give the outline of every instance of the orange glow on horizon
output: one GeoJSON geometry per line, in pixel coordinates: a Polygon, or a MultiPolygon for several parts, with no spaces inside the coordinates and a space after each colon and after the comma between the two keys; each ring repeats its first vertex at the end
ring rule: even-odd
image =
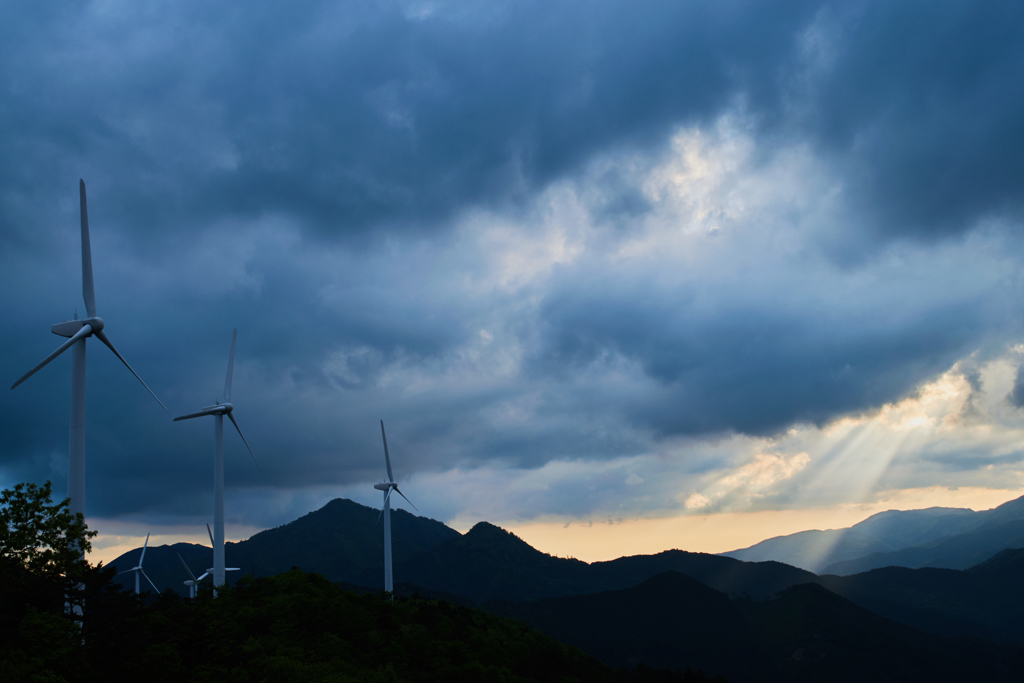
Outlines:
{"type": "MultiPolygon", "coordinates": [[[[766,539],[812,529],[831,529],[849,527],[876,513],[891,509],[908,510],[938,506],[986,510],[1023,495],[1024,490],[930,487],[886,492],[872,502],[860,504],[843,504],[827,507],[749,512],[729,512],[710,514],[688,514],[663,518],[614,520],[547,520],[528,522],[492,522],[518,536],[538,550],[561,557],[572,557],[589,562],[609,560],[624,556],[657,553],[671,548],[697,552],[718,553],[748,547],[766,539]]],[[[142,546],[146,532],[136,525],[107,520],[90,520],[90,526],[101,531],[88,558],[91,563],[108,563],[125,552],[142,546]]],[[[183,542],[209,545],[209,539],[191,526],[187,529],[153,529],[150,546],[183,542]]],[[[226,525],[227,541],[243,540],[263,529],[239,525],[226,525]]],[[[475,522],[453,520],[447,523],[464,534],[475,522]]]]}
{"type": "Polygon", "coordinates": [[[696,552],[719,553],[748,547],[766,539],[812,529],[831,529],[849,527],[876,513],[893,509],[905,510],[932,507],[954,507],[986,510],[1023,495],[1024,489],[1011,491],[979,488],[961,488],[954,490],[942,487],[890,491],[875,502],[860,504],[845,504],[822,508],[688,515],[655,519],[639,519],[610,522],[549,521],[500,525],[537,549],[562,557],[572,557],[589,562],[609,560],[624,556],[657,553],[671,548],[696,552]]]}

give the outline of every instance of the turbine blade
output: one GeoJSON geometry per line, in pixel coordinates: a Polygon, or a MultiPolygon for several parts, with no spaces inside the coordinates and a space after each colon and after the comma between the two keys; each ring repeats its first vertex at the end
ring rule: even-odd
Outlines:
{"type": "Polygon", "coordinates": [[[418,508],[398,489],[397,484],[394,488],[409,504],[413,506],[413,508],[417,510],[418,513],[418,508]]]}
{"type": "Polygon", "coordinates": [[[197,583],[202,580],[209,576],[209,572],[206,572],[197,579],[196,580],[197,583]]]}
{"type": "Polygon", "coordinates": [[[200,417],[210,415],[214,415],[217,413],[214,411],[204,409],[203,411],[174,418],[173,421],[178,421],[200,417]]]}
{"type": "Polygon", "coordinates": [[[140,557],[139,567],[141,568],[148,545],[148,541],[150,536],[148,533],[140,557]]]}
{"type": "Polygon", "coordinates": [[[227,567],[226,566],[225,571],[240,571],[240,568],[235,568],[227,567]]]}
{"type": "Polygon", "coordinates": [[[394,478],[392,472],[387,444],[386,440],[386,436],[384,427],[383,420],[380,421],[381,424],[382,436],[385,454],[387,472],[388,474],[389,482],[394,483],[394,478]]]}
{"type": "Polygon", "coordinates": [[[207,526],[209,537],[211,542],[211,546],[215,545],[214,538],[212,534],[212,531],[209,524],[205,525],[207,526]]]}
{"type": "Polygon", "coordinates": [[[159,590],[146,574],[143,570],[140,569],[140,572],[142,575],[153,588],[155,592],[159,594],[160,592],[159,590]]]}
{"type": "Polygon", "coordinates": [[[236,428],[240,436],[247,447],[262,476],[266,477],[260,466],[240,429],[232,413],[228,411],[227,415],[236,428]]]}
{"type": "Polygon", "coordinates": [[[82,258],[83,292],[83,296],[88,317],[96,317],[96,312],[92,265],[87,208],[86,190],[84,180],[80,180],[80,204],[81,226],[82,258]]]}
{"type": "Polygon", "coordinates": [[[12,390],[69,348],[76,342],[92,333],[92,325],[85,324],[70,338],[55,351],[26,374],[14,383],[11,387],[12,390]]]}
{"type": "Polygon", "coordinates": [[[229,360],[226,377],[224,390],[225,402],[230,402],[231,398],[232,379],[233,371],[233,363],[234,359],[237,334],[237,329],[233,329],[232,341],[229,356],[229,360]]]}
{"type": "Polygon", "coordinates": [[[193,582],[197,581],[196,577],[193,574],[187,564],[181,556],[180,554],[176,554],[181,562],[185,568],[188,574],[193,581],[193,582]]]}
{"type": "Polygon", "coordinates": [[[142,384],[153,397],[161,406],[165,411],[169,413],[169,411],[159,399],[152,391],[115,348],[102,330],[95,332],[95,336],[109,348],[122,362],[142,384]]]}

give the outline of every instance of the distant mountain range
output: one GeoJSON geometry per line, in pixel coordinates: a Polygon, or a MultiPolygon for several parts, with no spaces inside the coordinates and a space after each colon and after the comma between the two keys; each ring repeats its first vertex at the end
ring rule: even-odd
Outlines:
{"type": "MultiPolygon", "coordinates": [[[[552,556],[535,549],[511,533],[486,522],[480,522],[463,535],[440,522],[395,509],[392,519],[395,580],[437,593],[458,596],[477,603],[500,599],[522,600],[589,593],[631,587],[663,571],[680,571],[724,593],[764,598],[792,585],[817,579],[812,573],[776,562],[749,563],[714,555],[673,550],[649,556],[641,555],[594,563],[552,556]]],[[[382,585],[383,533],[376,521],[380,511],[343,499],[337,499],[291,523],[259,533],[244,541],[226,544],[226,565],[242,569],[227,575],[232,581],[242,574],[268,577],[294,567],[321,574],[333,581],[374,590],[382,585]]],[[[182,543],[148,548],[143,568],[159,589],[171,588],[184,595],[186,574],[177,555],[181,555],[198,577],[213,561],[210,547],[182,543]]],[[[141,549],[135,549],[116,558],[110,565],[122,570],[136,565],[141,549]]],[[[126,587],[134,586],[134,577],[124,574],[120,580],[126,587]]]]}
{"type": "MultiPolygon", "coordinates": [[[[396,592],[479,606],[500,615],[517,618],[614,666],[644,665],[662,668],[697,668],[738,681],[894,680],[1024,680],[1024,645],[1024,581],[1024,549],[1004,549],[967,569],[887,567],[847,576],[820,575],[776,561],[745,561],[732,557],[676,550],[591,563],[551,556],[535,549],[510,532],[483,521],[463,535],[441,523],[398,510],[393,515],[396,592]]],[[[383,545],[378,510],[340,499],[293,522],[226,546],[227,564],[257,576],[274,575],[294,567],[318,573],[359,593],[381,590],[383,545]]],[[[931,541],[894,552],[925,548],[932,554],[914,559],[969,562],[997,544],[1013,540],[1024,522],[1012,519],[1020,500],[983,513],[943,509],[878,514],[857,526],[861,536],[908,544],[927,537],[931,541]]],[[[186,575],[176,555],[180,553],[198,575],[210,564],[210,548],[180,543],[148,549],[145,569],[158,587],[183,591],[186,575]]],[[[135,566],[138,548],[110,563],[123,569],[135,566]]]]}
{"type": "Polygon", "coordinates": [[[888,566],[964,569],[984,561],[1004,549],[1024,547],[1024,496],[989,510],[976,512],[968,509],[935,507],[921,510],[889,511],[876,514],[849,528],[833,530],[814,530],[768,539],[748,548],[731,551],[721,555],[747,561],[778,561],[816,573],[848,575],[888,566]]]}
{"type": "Polygon", "coordinates": [[[806,571],[775,562],[749,563],[709,554],[671,550],[656,554],[625,557],[605,562],[586,563],[579,560],[554,557],[535,549],[511,533],[488,523],[480,522],[464,535],[446,542],[416,558],[402,563],[396,571],[404,580],[417,585],[464,596],[481,603],[492,600],[526,600],[584,594],[632,587],[657,574],[667,571],[681,572],[723,593],[764,598],[795,584],[813,581],[818,577],[806,571]]]}

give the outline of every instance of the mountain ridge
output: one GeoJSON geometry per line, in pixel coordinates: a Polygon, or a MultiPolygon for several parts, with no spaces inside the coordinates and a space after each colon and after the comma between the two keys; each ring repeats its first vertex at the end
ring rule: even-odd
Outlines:
{"type": "Polygon", "coordinates": [[[1010,522],[1024,519],[1024,496],[987,510],[976,511],[965,508],[934,507],[912,510],[890,510],[877,513],[849,527],[825,530],[808,530],[767,539],[748,547],[726,552],[720,555],[748,561],[776,560],[820,574],[837,573],[849,574],[893,564],[899,566],[943,566],[965,568],[994,554],[1003,548],[997,534],[993,534],[993,542],[979,549],[968,559],[956,564],[952,560],[923,550],[897,554],[910,548],[927,548],[958,535],[983,532],[1010,522]],[[857,563],[860,559],[875,556],[874,561],[857,563]]]}

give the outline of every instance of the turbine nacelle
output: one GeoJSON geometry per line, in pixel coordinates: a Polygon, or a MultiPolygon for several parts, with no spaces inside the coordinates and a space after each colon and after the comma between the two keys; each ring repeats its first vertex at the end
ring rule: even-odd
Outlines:
{"type": "Polygon", "coordinates": [[[88,324],[92,329],[90,335],[103,330],[105,323],[101,318],[96,316],[82,320],[77,319],[56,324],[51,326],[51,331],[53,334],[67,338],[73,337],[81,328],[88,324]]]}
{"type": "Polygon", "coordinates": [[[202,408],[203,413],[213,415],[225,415],[233,411],[233,405],[230,403],[219,403],[219,402],[213,405],[202,408]]]}

